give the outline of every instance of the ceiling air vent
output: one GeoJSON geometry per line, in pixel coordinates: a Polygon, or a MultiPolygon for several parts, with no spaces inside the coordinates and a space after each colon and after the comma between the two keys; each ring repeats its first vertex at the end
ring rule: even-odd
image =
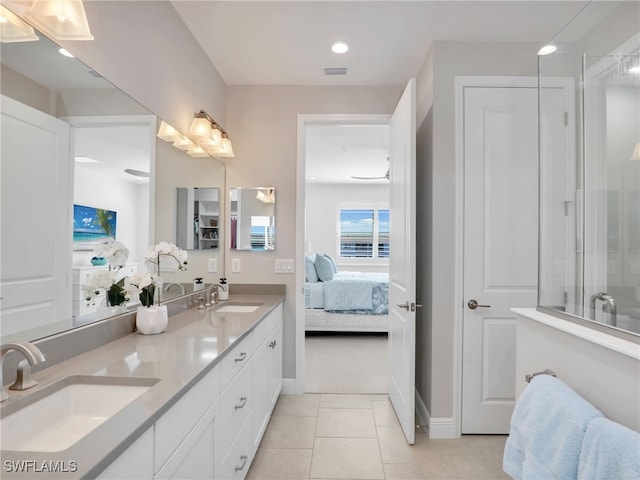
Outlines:
{"type": "Polygon", "coordinates": [[[324,71],[325,75],[346,75],[348,72],[348,68],[344,67],[335,67],[331,68],[325,68],[324,71]]]}

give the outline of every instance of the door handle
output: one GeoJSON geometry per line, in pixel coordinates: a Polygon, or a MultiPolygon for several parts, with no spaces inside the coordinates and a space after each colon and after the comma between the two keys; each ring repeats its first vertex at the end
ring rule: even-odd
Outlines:
{"type": "Polygon", "coordinates": [[[468,308],[472,310],[474,310],[479,307],[488,308],[492,307],[489,305],[484,305],[478,304],[478,303],[475,299],[471,299],[467,304],[468,308]]]}
{"type": "Polygon", "coordinates": [[[408,301],[403,304],[397,304],[398,308],[402,308],[412,312],[415,312],[417,308],[421,308],[424,307],[420,304],[413,303],[409,303],[408,301]]]}

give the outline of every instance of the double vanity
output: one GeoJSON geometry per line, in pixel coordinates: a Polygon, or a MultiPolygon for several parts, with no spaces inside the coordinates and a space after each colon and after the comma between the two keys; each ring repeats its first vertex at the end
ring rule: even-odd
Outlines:
{"type": "Polygon", "coordinates": [[[143,335],[133,332],[33,374],[38,386],[22,391],[12,391],[0,408],[2,423],[2,478],[101,478],[105,479],[200,478],[241,479],[245,477],[269,420],[282,386],[282,354],[283,293],[255,294],[232,294],[228,300],[203,309],[197,309],[195,300],[170,318],[167,331],[158,335],[143,335]]]}

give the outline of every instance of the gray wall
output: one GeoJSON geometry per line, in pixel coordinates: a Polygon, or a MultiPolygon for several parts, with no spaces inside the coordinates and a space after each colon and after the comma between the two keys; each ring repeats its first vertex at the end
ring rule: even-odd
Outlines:
{"type": "MultiPolygon", "coordinates": [[[[296,231],[305,227],[296,223],[297,114],[391,114],[404,87],[317,87],[295,86],[228,86],[227,91],[227,129],[232,132],[235,158],[227,163],[227,185],[238,187],[273,186],[276,192],[276,248],[274,252],[251,252],[235,251],[225,258],[227,277],[231,283],[270,283],[285,284],[287,299],[284,310],[284,378],[295,378],[295,300],[304,301],[303,297],[295,294],[295,275],[274,274],[274,259],[279,258],[296,258],[296,231]],[[231,258],[241,258],[243,273],[233,274],[230,267],[231,258]]],[[[304,272],[304,265],[296,265],[296,272],[304,272]]]]}

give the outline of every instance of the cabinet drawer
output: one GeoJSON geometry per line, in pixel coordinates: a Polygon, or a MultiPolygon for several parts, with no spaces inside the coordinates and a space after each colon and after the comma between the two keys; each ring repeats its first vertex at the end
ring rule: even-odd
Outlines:
{"type": "Polygon", "coordinates": [[[254,338],[254,346],[259,347],[264,340],[269,334],[276,325],[279,319],[282,315],[282,304],[279,304],[276,308],[269,313],[255,328],[253,332],[254,338]]]}
{"type": "Polygon", "coordinates": [[[237,345],[232,348],[224,357],[220,363],[221,386],[223,390],[231,380],[245,365],[249,363],[250,359],[254,352],[253,345],[253,332],[251,332],[237,345]]]}
{"type": "Polygon", "coordinates": [[[216,429],[216,433],[217,457],[220,459],[225,457],[232,442],[247,419],[252,411],[254,402],[252,384],[252,362],[245,366],[231,382],[227,388],[220,397],[219,402],[219,420],[216,429]]]}
{"type": "Polygon", "coordinates": [[[251,453],[252,449],[251,444],[251,414],[240,431],[235,441],[230,448],[228,453],[224,459],[219,464],[217,461],[216,478],[227,480],[241,480],[245,478],[250,467],[253,458],[251,453]]]}
{"type": "Polygon", "coordinates": [[[168,410],[155,424],[154,447],[154,473],[158,472],[163,465],[220,394],[220,370],[216,367],[201,380],[168,410]]]}

